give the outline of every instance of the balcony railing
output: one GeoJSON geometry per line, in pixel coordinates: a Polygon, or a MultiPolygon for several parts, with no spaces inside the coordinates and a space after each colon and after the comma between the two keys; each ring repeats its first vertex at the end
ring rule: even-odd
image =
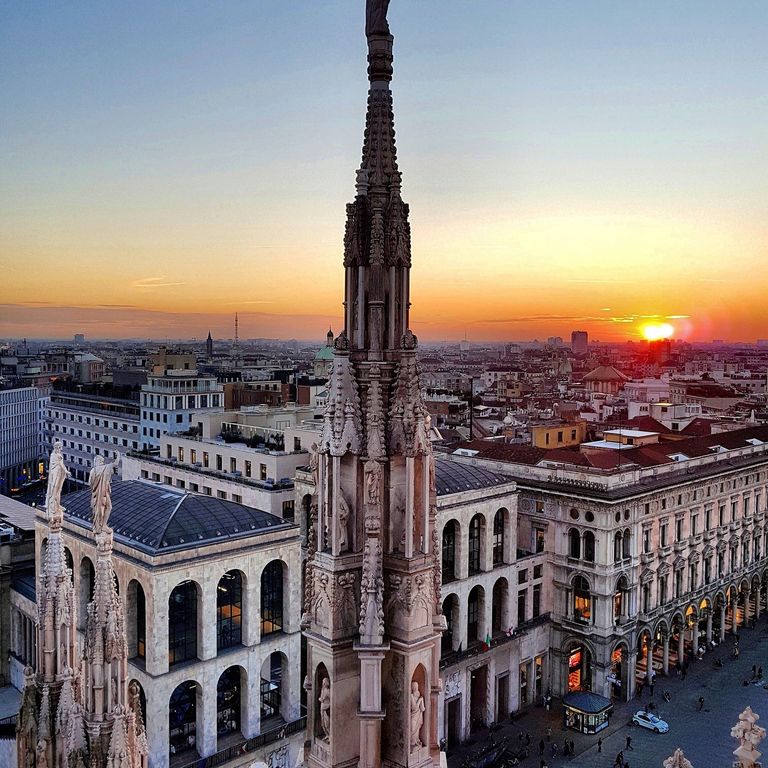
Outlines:
{"type": "Polygon", "coordinates": [[[179,768],[215,768],[258,748],[275,742],[295,733],[301,732],[306,729],[307,717],[304,716],[296,720],[273,729],[250,739],[244,740],[225,749],[219,751],[208,757],[199,757],[184,765],[179,768]]]}
{"type": "MultiPolygon", "coordinates": [[[[521,624],[518,624],[512,632],[499,634],[491,638],[491,642],[489,648],[493,648],[506,644],[523,635],[531,629],[535,627],[546,623],[550,618],[550,613],[546,612],[521,624]]],[[[464,650],[451,652],[441,656],[440,663],[440,669],[447,667],[469,658],[479,655],[487,650],[485,643],[478,641],[464,650]]]]}

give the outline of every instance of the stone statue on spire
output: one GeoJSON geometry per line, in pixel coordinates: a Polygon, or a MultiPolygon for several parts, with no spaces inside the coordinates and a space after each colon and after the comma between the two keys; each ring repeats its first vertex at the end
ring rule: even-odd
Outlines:
{"type": "Polygon", "coordinates": [[[389,35],[390,31],[387,19],[387,12],[390,0],[367,0],[366,7],[366,22],[365,33],[367,37],[378,35],[389,35]]]}
{"type": "Polygon", "coordinates": [[[71,475],[64,462],[62,450],[62,444],[60,440],[54,440],[53,449],[49,459],[49,465],[48,480],[45,505],[47,514],[49,519],[55,516],[60,516],[63,512],[61,505],[61,494],[65,480],[71,475]]]}
{"type": "Polygon", "coordinates": [[[112,507],[111,496],[111,482],[114,471],[120,462],[120,454],[113,462],[105,463],[102,456],[97,456],[94,461],[94,465],[89,475],[89,485],[91,489],[91,507],[94,533],[101,533],[105,532],[112,507]]]}

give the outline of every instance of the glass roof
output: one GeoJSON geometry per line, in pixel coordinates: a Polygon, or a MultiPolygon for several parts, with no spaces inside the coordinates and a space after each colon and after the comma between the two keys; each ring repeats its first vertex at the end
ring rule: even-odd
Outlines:
{"type": "Polygon", "coordinates": [[[483,468],[443,458],[436,458],[435,467],[435,480],[437,497],[469,490],[474,490],[501,485],[513,482],[511,478],[495,473],[483,468]]]}
{"type": "MultiPolygon", "coordinates": [[[[269,513],[233,502],[203,495],[188,493],[183,490],[138,480],[124,481],[115,480],[112,485],[112,512],[108,521],[116,539],[150,553],[189,548],[212,542],[251,535],[261,530],[293,525],[269,513]]],[[[91,528],[90,489],[63,496],[62,502],[68,518],[91,528]]]]}

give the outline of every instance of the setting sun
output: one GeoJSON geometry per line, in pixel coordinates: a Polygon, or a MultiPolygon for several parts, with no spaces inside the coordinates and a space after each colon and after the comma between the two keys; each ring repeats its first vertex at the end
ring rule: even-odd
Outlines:
{"type": "Polygon", "coordinates": [[[651,323],[643,326],[642,331],[644,338],[649,341],[657,341],[671,337],[674,332],[674,329],[672,325],[668,323],[651,323]]]}

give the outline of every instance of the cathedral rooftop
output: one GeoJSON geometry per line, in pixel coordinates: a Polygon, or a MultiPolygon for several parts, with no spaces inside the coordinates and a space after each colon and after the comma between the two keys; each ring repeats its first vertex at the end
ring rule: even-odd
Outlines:
{"type": "MultiPolygon", "coordinates": [[[[246,537],[279,527],[290,528],[293,524],[267,512],[217,498],[190,493],[171,487],[140,480],[113,482],[112,489],[112,512],[109,521],[114,533],[115,540],[150,554],[158,554],[198,547],[202,545],[246,537]]],[[[65,496],[63,500],[68,521],[91,528],[90,489],[65,496]]]]}

